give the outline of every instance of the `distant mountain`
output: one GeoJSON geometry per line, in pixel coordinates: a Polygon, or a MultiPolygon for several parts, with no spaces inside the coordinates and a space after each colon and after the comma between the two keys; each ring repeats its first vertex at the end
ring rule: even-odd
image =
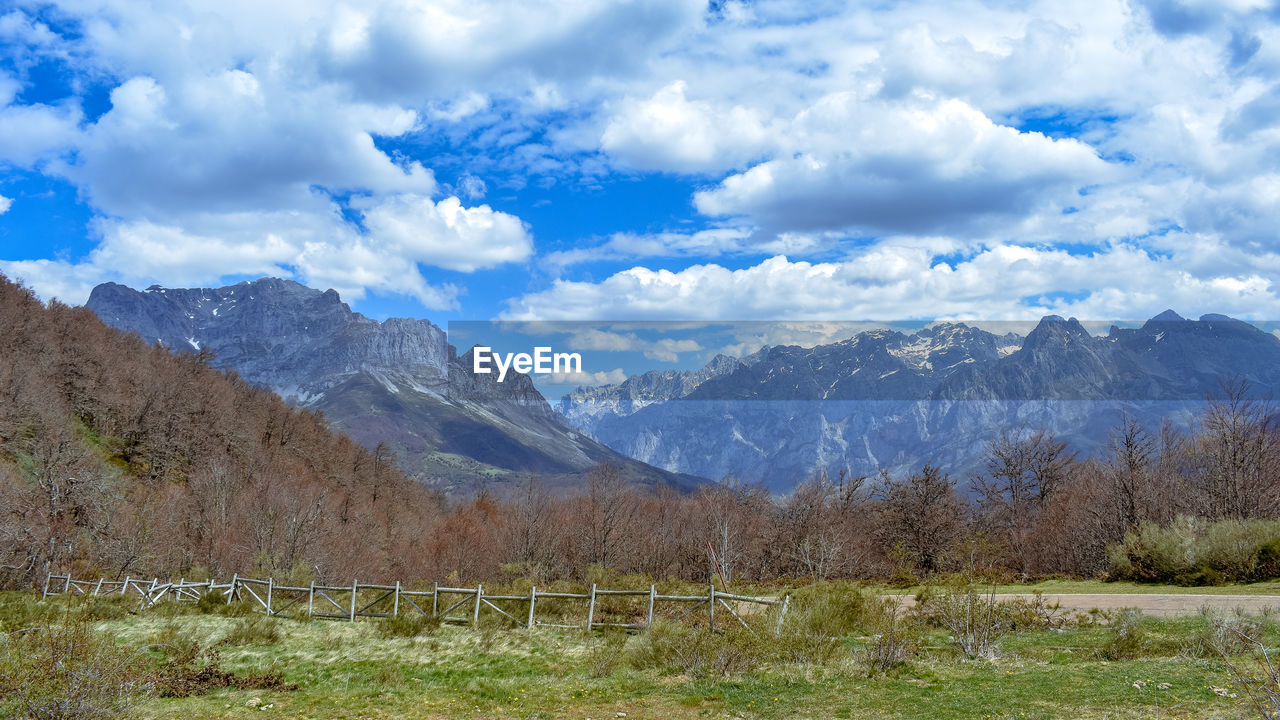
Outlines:
{"type": "Polygon", "coordinates": [[[563,483],[573,483],[576,475],[602,462],[616,462],[628,477],[644,484],[671,483],[681,487],[697,481],[638,463],[565,425],[525,375],[512,372],[499,384],[494,374],[476,375],[470,371],[470,354],[459,357],[441,329],[426,320],[394,319],[379,322],[352,311],[333,290],[319,291],[288,280],[266,278],[215,289],[171,289],[154,286],[142,292],[112,282],[95,287],[86,306],[108,324],[178,351],[212,351],[214,366],[231,369],[252,383],[272,389],[296,406],[322,411],[331,424],[370,449],[387,442],[408,474],[429,484],[459,491],[507,480],[523,473],[537,473],[563,483]]]}
{"type": "Polygon", "coordinates": [[[621,383],[595,387],[580,387],[563,397],[555,408],[575,426],[590,429],[598,418],[616,416],[627,416],[651,404],[684,397],[707,381],[752,363],[758,357],[752,356],[742,360],[719,354],[701,369],[694,371],[650,371],[630,377],[621,383]]]}
{"type": "Polygon", "coordinates": [[[1074,319],[1047,316],[1024,338],[1012,334],[998,335],[961,323],[942,323],[909,335],[891,330],[867,331],[840,342],[809,348],[786,346],[764,348],[748,362],[717,361],[701,371],[660,384],[649,372],[616,386],[575,391],[561,400],[556,409],[578,426],[618,451],[667,469],[710,477],[734,475],[784,491],[816,470],[847,469],[857,473],[916,468],[928,460],[960,473],[978,466],[985,441],[1005,429],[1048,429],[1087,453],[1102,446],[1123,412],[1156,427],[1164,418],[1183,425],[1208,396],[1221,396],[1223,380],[1245,380],[1257,396],[1277,397],[1280,386],[1280,339],[1244,322],[1213,314],[1191,322],[1167,311],[1137,329],[1112,328],[1106,336],[1092,336],[1074,319]],[[637,391],[651,386],[669,390],[641,395],[637,391]]]}

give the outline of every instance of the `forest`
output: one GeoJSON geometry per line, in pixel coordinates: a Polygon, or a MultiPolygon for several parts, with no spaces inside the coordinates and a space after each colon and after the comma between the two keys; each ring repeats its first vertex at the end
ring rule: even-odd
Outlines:
{"type": "Polygon", "coordinates": [[[270,575],[294,580],[479,581],[577,579],[599,572],[702,581],[715,571],[712,554],[729,581],[805,581],[844,578],[906,583],[968,567],[1015,580],[1052,576],[1099,576],[1202,585],[1280,576],[1280,433],[1274,405],[1249,398],[1245,384],[1227,380],[1187,432],[1121,420],[1105,452],[1082,458],[1049,433],[1012,429],[987,442],[982,470],[959,478],[931,464],[901,476],[817,472],[784,498],[728,477],[691,492],[633,489],[611,465],[592,469],[576,494],[553,493],[535,476],[466,497],[447,497],[404,476],[387,446],[369,450],[328,429],[322,415],[289,407],[279,397],[209,365],[209,353],[175,353],[106,327],[90,311],[51,301],[45,306],[26,287],[0,277],[0,585],[31,588],[51,572],[79,577],[270,575]]]}

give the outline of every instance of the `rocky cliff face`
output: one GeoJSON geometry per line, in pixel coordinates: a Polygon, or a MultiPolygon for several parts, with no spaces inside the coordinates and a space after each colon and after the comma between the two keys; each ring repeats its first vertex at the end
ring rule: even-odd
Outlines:
{"type": "Polygon", "coordinates": [[[95,287],[87,306],[110,326],[132,332],[177,351],[212,351],[214,366],[233,370],[249,381],[274,390],[296,405],[323,411],[329,422],[369,448],[385,442],[393,448],[406,472],[422,481],[457,490],[508,480],[527,472],[561,477],[561,483],[573,483],[574,476],[601,462],[616,462],[628,477],[642,483],[688,486],[698,479],[674,475],[636,462],[564,424],[526,375],[510,372],[501,384],[494,375],[473,375],[470,352],[458,357],[442,329],[425,320],[393,319],[377,322],[351,310],[333,290],[321,292],[287,280],[268,278],[215,289],[173,289],[154,287],[141,291],[110,283],[95,287]]]}
{"type": "Polygon", "coordinates": [[[741,363],[669,396],[637,407],[621,402],[589,404],[596,398],[624,396],[622,385],[564,397],[557,409],[610,447],[666,469],[714,477],[734,475],[784,491],[816,470],[848,469],[856,473],[912,469],[929,460],[959,474],[978,466],[984,442],[1003,429],[1049,429],[1086,453],[1103,446],[1123,411],[1155,427],[1165,417],[1184,424],[1209,396],[1221,395],[1223,380],[1245,380],[1257,395],[1275,397],[1280,389],[1280,340],[1249,324],[1210,314],[1194,322],[1166,312],[1137,329],[1114,328],[1106,336],[1092,336],[1074,319],[1046,316],[1026,338],[991,333],[959,323],[946,323],[912,334],[881,330],[862,333],[844,341],[812,348],[767,347],[753,363],[741,363]]]}
{"type": "Polygon", "coordinates": [[[444,331],[426,320],[392,319],[380,323],[350,310],[335,290],[320,292],[288,280],[268,278],[215,289],[169,289],[156,286],[140,292],[112,282],[95,287],[86,305],[109,325],[138,333],[143,338],[176,350],[199,350],[205,347],[215,352],[214,365],[232,369],[251,382],[272,388],[285,397],[296,396],[304,405],[354,373],[386,371],[405,373],[428,385],[443,385],[448,377],[449,348],[444,331]]]}

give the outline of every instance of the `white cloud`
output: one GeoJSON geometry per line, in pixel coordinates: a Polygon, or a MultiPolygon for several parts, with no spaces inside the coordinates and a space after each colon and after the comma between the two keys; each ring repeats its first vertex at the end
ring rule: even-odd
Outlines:
{"type": "Polygon", "coordinates": [[[623,333],[607,331],[594,328],[580,328],[572,332],[568,340],[568,347],[575,351],[641,352],[647,358],[662,362],[678,362],[680,353],[695,352],[704,349],[696,340],[664,338],[655,339],[642,337],[634,333],[623,333]]]}
{"type": "Polygon", "coordinates": [[[826,97],[798,117],[795,126],[803,152],[792,157],[767,161],[725,179],[718,187],[697,193],[695,203],[701,212],[715,216],[745,215],[776,231],[853,230],[871,234],[969,231],[994,216],[1004,219],[1027,215],[1047,204],[1069,202],[1075,188],[1107,178],[1107,169],[1091,148],[1075,140],[1054,140],[1037,133],[1024,133],[996,124],[976,109],[960,101],[920,98],[907,107],[868,102],[848,92],[826,97]]]}
{"type": "Polygon", "coordinates": [[[466,272],[510,262],[524,261],[532,254],[533,242],[525,225],[515,216],[495,211],[486,204],[466,209],[455,196],[436,203],[425,197],[412,195],[399,195],[376,202],[363,210],[365,224],[369,231],[371,241],[411,260],[439,267],[466,272]]]}
{"type": "Polygon", "coordinates": [[[611,111],[612,117],[600,138],[600,147],[626,165],[643,170],[672,170],[682,172],[715,172],[739,166],[774,145],[778,131],[767,127],[758,111],[737,105],[724,108],[714,107],[709,102],[687,100],[685,81],[676,81],[661,89],[648,99],[623,98],[611,111]]]}
{"type": "Polygon", "coordinates": [[[0,195],[0,214],[4,214],[11,208],[13,203],[13,199],[0,195]]]}
{"type": "Polygon", "coordinates": [[[56,299],[67,304],[83,304],[88,298],[93,287],[105,279],[98,268],[87,265],[78,265],[59,260],[38,259],[34,260],[10,261],[0,260],[0,272],[12,279],[20,280],[44,300],[56,299]]]}
{"type": "Polygon", "coordinates": [[[615,233],[604,244],[594,247],[581,247],[570,250],[553,252],[546,255],[545,260],[551,265],[566,267],[581,263],[647,257],[684,257],[693,256],[706,257],[745,251],[753,248],[746,242],[751,236],[750,229],[729,227],[708,229],[689,233],[661,233],[651,234],[615,233]]]}
{"type": "Polygon", "coordinates": [[[78,125],[82,116],[78,107],[69,105],[53,106],[42,104],[0,106],[0,167],[7,165],[29,168],[57,157],[70,149],[78,135],[78,125]]]}
{"type": "Polygon", "coordinates": [[[506,316],[512,319],[780,319],[885,320],[946,317],[960,319],[1029,319],[1052,313],[1098,319],[1148,317],[1170,306],[1198,312],[1224,312],[1246,318],[1270,318],[1280,311],[1280,291],[1270,279],[1280,270],[1280,254],[1258,258],[1252,267],[1237,265],[1226,271],[1193,273],[1175,257],[1159,258],[1131,245],[1116,245],[1094,253],[1077,255],[1064,250],[1006,245],[993,246],[953,265],[938,261],[926,249],[885,244],[840,262],[814,263],[778,256],[736,271],[715,264],[693,266],[678,272],[636,266],[597,282],[558,280],[549,289],[511,300],[506,316]]]}

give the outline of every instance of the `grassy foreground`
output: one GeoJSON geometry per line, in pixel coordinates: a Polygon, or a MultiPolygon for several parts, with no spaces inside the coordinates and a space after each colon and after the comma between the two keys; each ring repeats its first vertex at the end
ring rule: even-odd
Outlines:
{"type": "MultiPolygon", "coordinates": [[[[438,627],[416,637],[390,637],[378,620],[301,622],[191,613],[189,606],[95,620],[93,626],[119,643],[155,654],[158,647],[192,642],[219,648],[221,667],[244,676],[278,672],[293,690],[218,689],[188,698],[147,697],[129,714],[143,718],[619,718],[1149,718],[1240,718],[1250,711],[1220,656],[1202,651],[1211,621],[1201,616],[1173,619],[1141,618],[1117,653],[1116,628],[1089,621],[1057,629],[1030,629],[1004,634],[990,659],[968,659],[953,647],[946,629],[923,629],[918,654],[882,672],[870,672],[863,649],[872,638],[852,630],[821,661],[773,659],[744,668],[697,677],[653,661],[652,642],[643,634],[592,634],[571,630],[438,627]]],[[[1270,625],[1267,640],[1274,645],[1276,630],[1270,625]]]]}

